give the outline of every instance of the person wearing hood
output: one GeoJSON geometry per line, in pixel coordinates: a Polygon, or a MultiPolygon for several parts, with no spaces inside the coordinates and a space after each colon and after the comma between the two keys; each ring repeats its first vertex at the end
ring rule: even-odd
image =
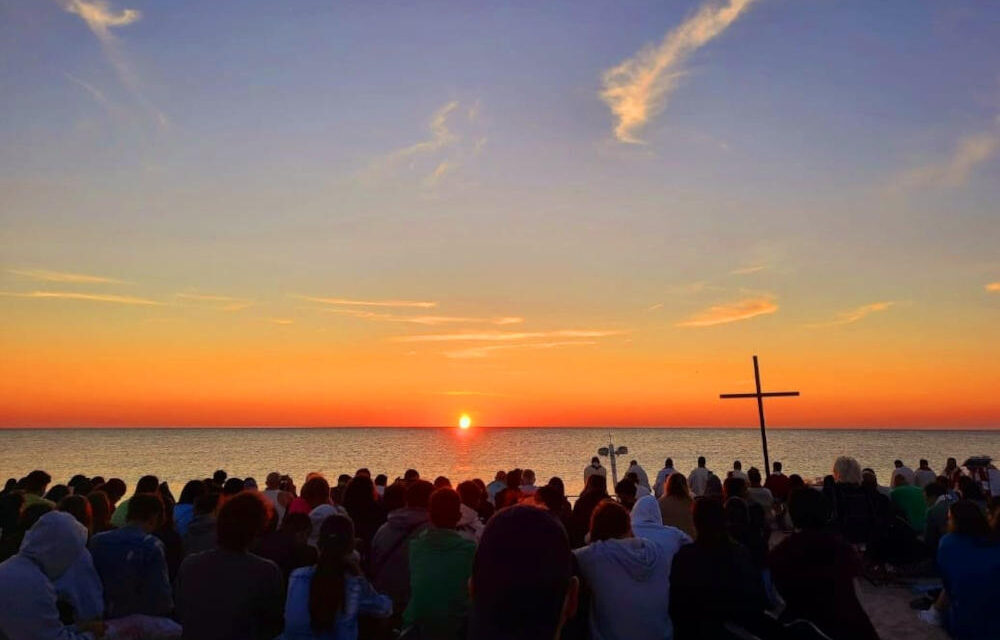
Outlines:
{"type": "Polygon", "coordinates": [[[0,626],[0,636],[20,640],[92,640],[103,635],[104,625],[100,620],[73,626],[66,626],[60,620],[54,583],[74,564],[86,549],[87,529],[69,513],[53,511],[42,516],[26,534],[18,554],[0,564],[0,626]]]}
{"type": "MultiPolygon", "coordinates": [[[[72,620],[76,622],[99,620],[103,617],[104,608],[103,587],[89,551],[84,549],[73,563],[60,577],[53,581],[61,606],[68,606],[72,613],[72,620]]],[[[92,530],[92,509],[89,501],[83,496],[71,495],[63,498],[58,507],[59,511],[69,513],[82,525],[87,528],[88,537],[92,530]]]]}
{"type": "Polygon", "coordinates": [[[428,504],[433,488],[432,483],[422,480],[415,480],[408,485],[406,493],[406,507],[394,510],[389,513],[385,524],[380,527],[372,541],[370,576],[377,591],[391,597],[397,614],[407,606],[410,596],[409,546],[414,537],[429,526],[428,504]]]}
{"type": "Polygon", "coordinates": [[[461,516],[461,500],[459,494],[451,488],[440,488],[431,495],[429,502],[429,513],[432,526],[425,529],[412,540],[409,547],[409,560],[411,597],[404,613],[404,625],[419,627],[422,638],[456,638],[464,628],[469,609],[469,579],[471,575],[476,544],[455,530],[461,516]]]}
{"type": "MultiPolygon", "coordinates": [[[[591,638],[598,640],[660,640],[673,638],[673,627],[667,604],[668,600],[671,558],[661,549],[661,545],[646,538],[632,537],[628,512],[618,503],[607,501],[597,506],[592,516],[589,545],[575,551],[579,572],[591,592],[590,613],[588,623],[591,638]]],[[[652,506],[656,510],[655,500],[652,506]]]]}
{"type": "Polygon", "coordinates": [[[457,531],[471,541],[478,543],[484,526],[476,508],[482,501],[482,495],[478,486],[473,481],[463,481],[458,485],[457,490],[461,500],[461,516],[456,527],[457,531]]]}
{"type": "Polygon", "coordinates": [[[640,498],[633,507],[631,513],[631,522],[632,532],[635,537],[644,538],[658,545],[668,558],[668,568],[673,557],[682,546],[693,541],[689,535],[680,529],[673,526],[664,525],[658,501],[651,495],[640,498]]]}

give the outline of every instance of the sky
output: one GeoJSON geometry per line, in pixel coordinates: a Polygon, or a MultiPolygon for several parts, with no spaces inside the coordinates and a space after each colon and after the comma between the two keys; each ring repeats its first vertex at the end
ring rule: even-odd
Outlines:
{"type": "Polygon", "coordinates": [[[656,0],[545,2],[219,2],[120,0],[0,0],[0,426],[452,425],[466,412],[478,426],[755,426],[755,403],[717,395],[753,390],[752,354],[759,354],[765,390],[799,390],[802,397],[768,400],[769,425],[793,427],[997,428],[1000,415],[1000,4],[974,1],[656,0]]]}

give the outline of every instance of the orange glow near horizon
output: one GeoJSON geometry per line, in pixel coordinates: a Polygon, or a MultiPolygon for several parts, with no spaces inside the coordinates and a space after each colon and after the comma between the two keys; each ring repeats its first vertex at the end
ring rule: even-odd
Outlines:
{"type": "Polygon", "coordinates": [[[463,430],[468,430],[472,424],[472,420],[468,414],[463,414],[460,418],[458,424],[459,428],[463,430]]]}

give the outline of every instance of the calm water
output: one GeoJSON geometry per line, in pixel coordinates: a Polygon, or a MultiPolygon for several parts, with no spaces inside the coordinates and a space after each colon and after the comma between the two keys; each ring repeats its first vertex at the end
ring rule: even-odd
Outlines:
{"type": "MultiPolygon", "coordinates": [[[[424,476],[448,475],[453,481],[477,477],[490,480],[497,469],[533,468],[542,483],[555,474],[563,477],[570,493],[580,490],[582,470],[599,446],[607,446],[607,432],[599,429],[537,428],[481,428],[463,432],[453,428],[355,428],[351,429],[172,429],[0,430],[0,479],[23,475],[38,467],[52,473],[55,482],[65,482],[75,473],[121,477],[132,487],[141,475],[152,473],[169,482],[176,492],[187,479],[204,477],[220,467],[239,477],[254,476],[260,483],[270,470],[287,473],[300,483],[307,472],[320,471],[329,477],[364,466],[394,478],[413,466],[424,476]]],[[[836,455],[852,455],[887,481],[894,458],[901,458],[914,468],[919,457],[929,459],[933,468],[940,471],[948,455],[964,460],[965,456],[985,454],[1000,459],[1000,431],[803,430],[777,429],[768,432],[770,459],[784,462],[786,473],[798,473],[807,479],[827,474],[836,455]]],[[[745,429],[614,429],[614,444],[628,446],[630,452],[623,463],[634,456],[652,476],[662,466],[665,456],[671,456],[684,473],[694,467],[697,455],[706,455],[709,467],[718,473],[730,469],[733,459],[740,459],[745,469],[763,464],[758,431],[745,429]]]]}

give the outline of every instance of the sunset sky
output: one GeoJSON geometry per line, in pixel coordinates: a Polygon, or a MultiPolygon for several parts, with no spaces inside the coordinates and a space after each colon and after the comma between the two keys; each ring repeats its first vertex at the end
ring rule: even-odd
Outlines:
{"type": "Polygon", "coordinates": [[[671,0],[540,2],[217,2],[130,0],[0,0],[0,426],[201,425],[452,425],[467,412],[475,425],[756,425],[753,401],[718,400],[718,393],[752,390],[751,354],[759,353],[765,390],[799,389],[803,396],[769,401],[769,421],[776,426],[1000,427],[1000,3],[975,1],[671,0]]]}

